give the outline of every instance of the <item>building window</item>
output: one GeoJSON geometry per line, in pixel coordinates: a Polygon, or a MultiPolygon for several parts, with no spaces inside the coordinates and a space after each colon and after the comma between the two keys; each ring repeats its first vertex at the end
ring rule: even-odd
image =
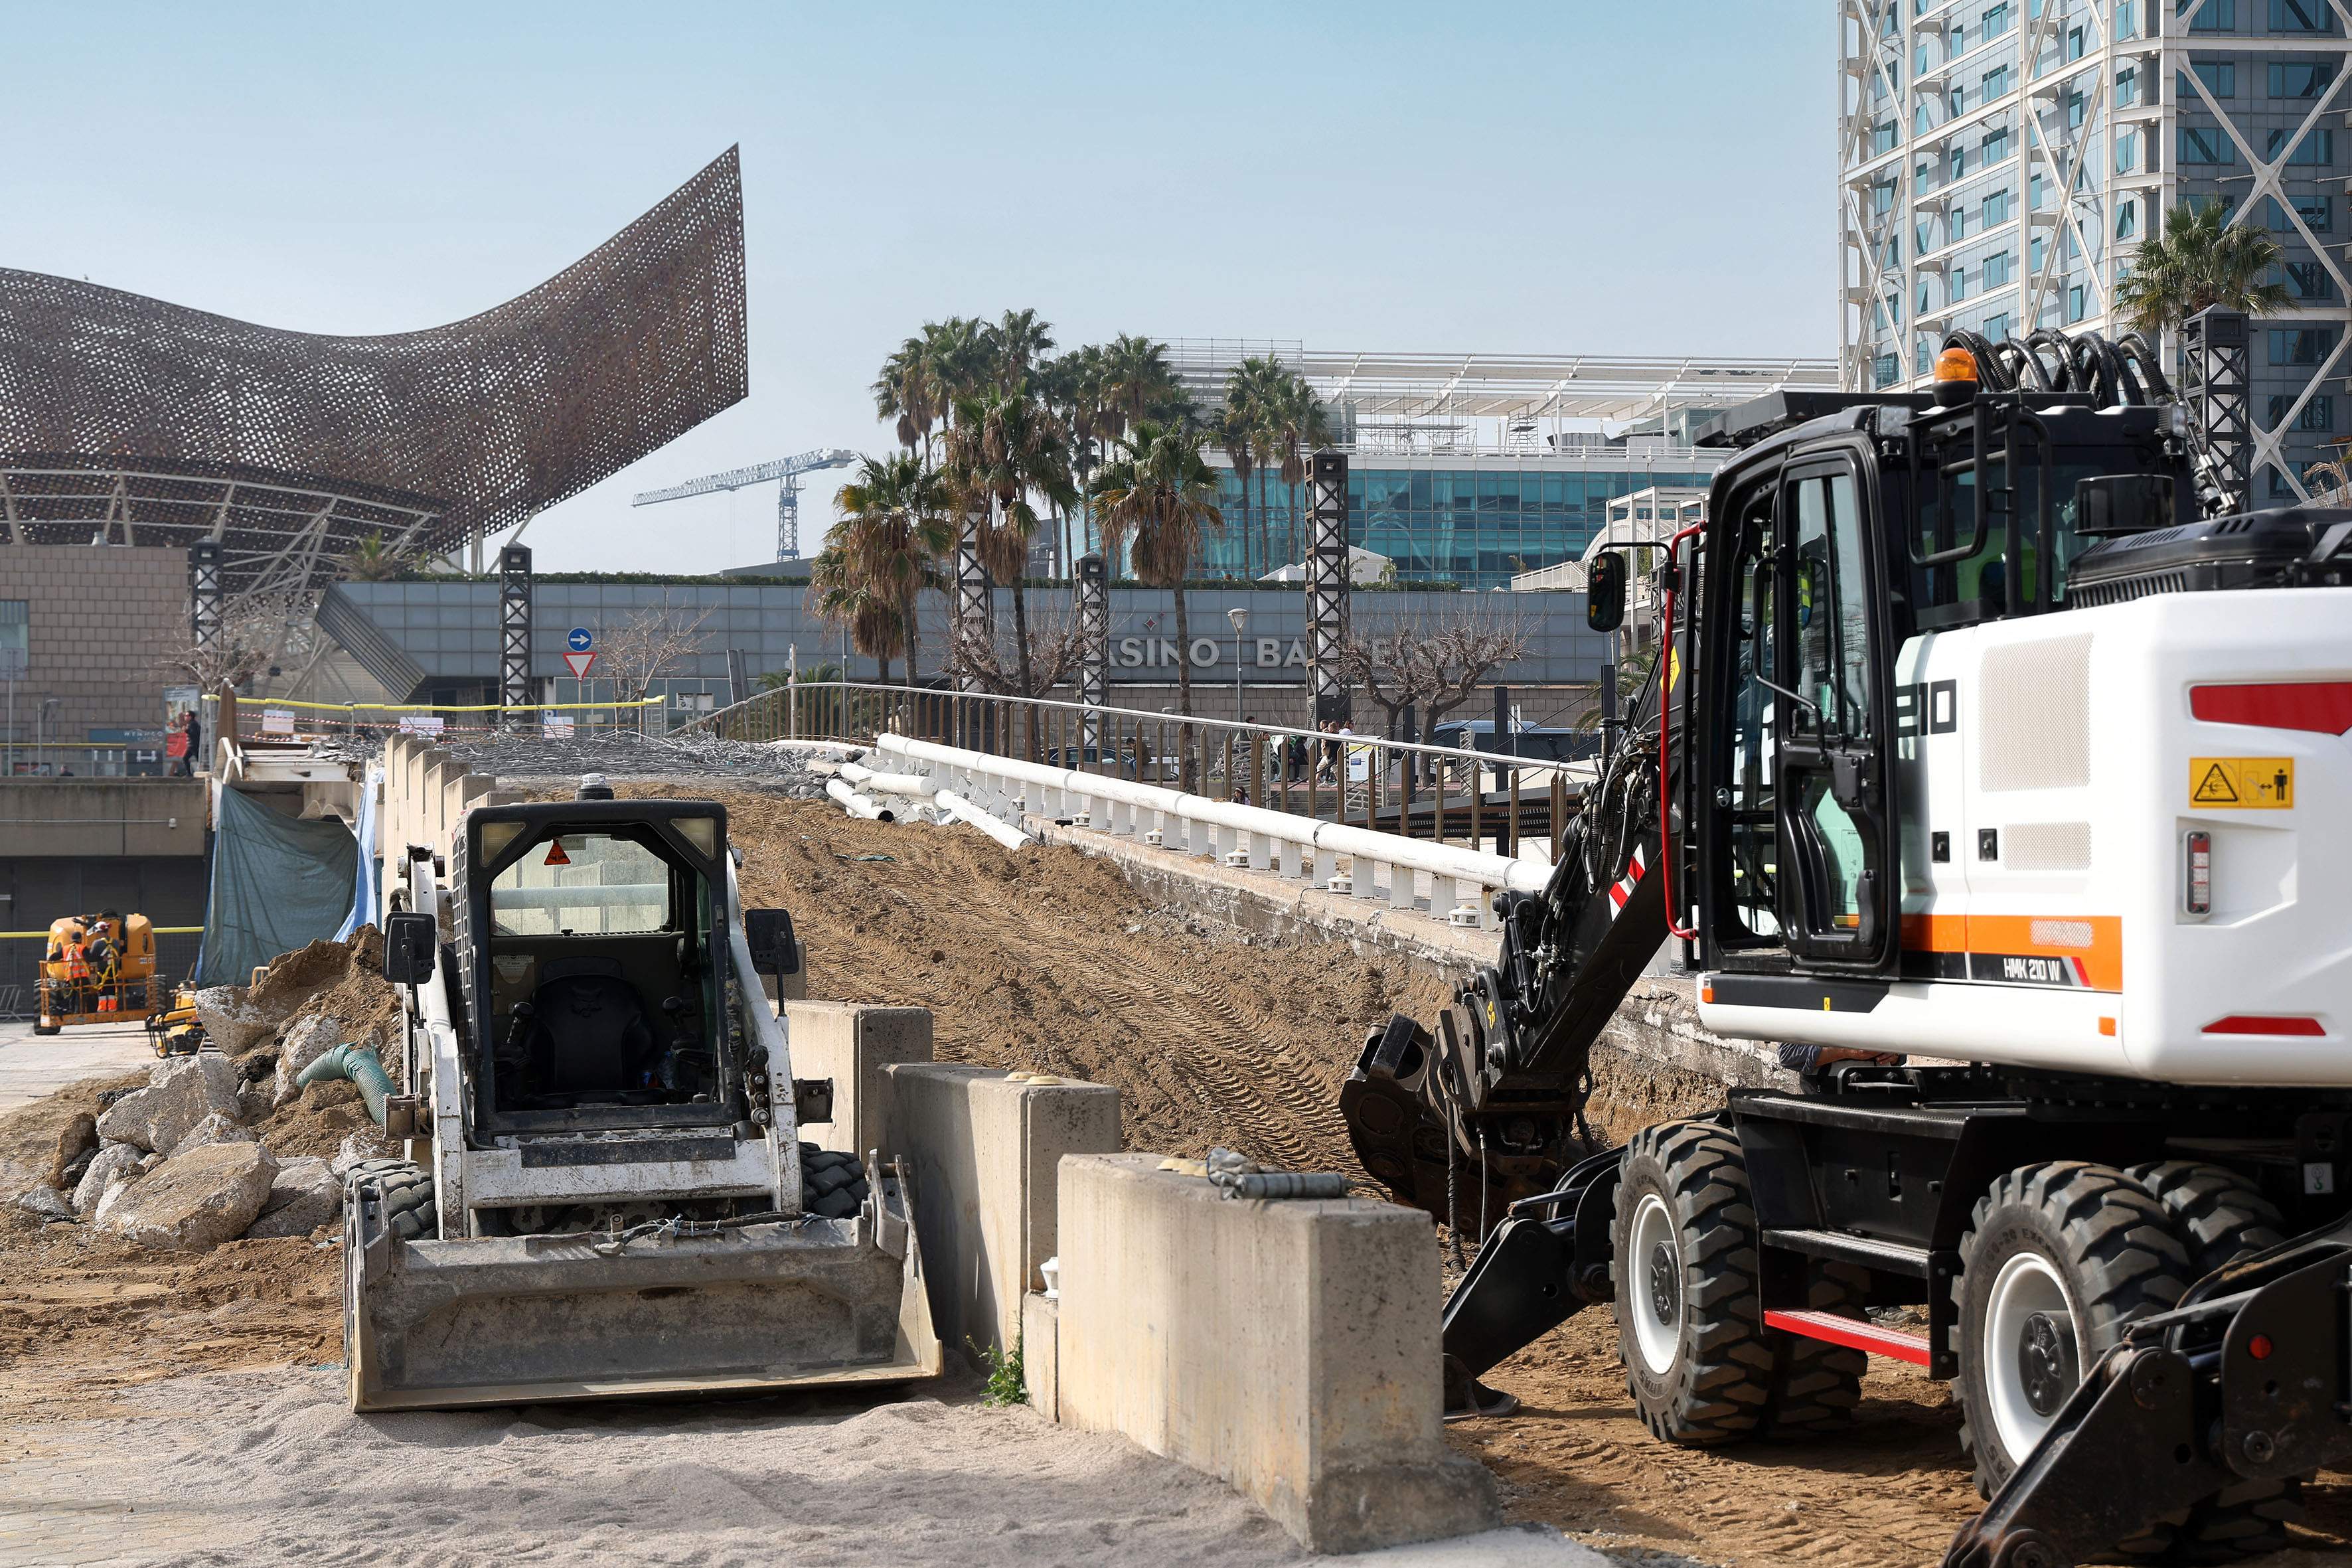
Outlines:
{"type": "Polygon", "coordinates": [[[2004,3],[1989,8],[1982,13],[1980,23],[1980,37],[1988,39],[2006,31],[2012,25],[2013,14],[2011,5],[2004,3]]]}
{"type": "MultiPolygon", "coordinates": [[[[2311,132],[2294,147],[2284,162],[2290,165],[2327,165],[2333,163],[2333,130],[2321,129],[2311,132]]],[[[2266,134],[2265,157],[2275,161],[2288,133],[2285,129],[2273,129],[2266,134]]]]}
{"type": "Polygon", "coordinates": [[[1981,209],[1983,227],[1990,228],[2007,221],[2011,216],[2011,195],[2007,189],[1989,193],[1983,199],[1981,209]]]}
{"type": "Polygon", "coordinates": [[[2131,107],[2139,101],[2139,78],[2137,67],[2126,67],[2117,71],[2114,85],[2115,101],[2118,107],[2131,107]]]}
{"type": "Polygon", "coordinates": [[[1872,192],[1873,210],[1875,215],[1884,215],[1891,211],[1895,204],[1895,185],[1890,182],[1874,185],[1872,192]]]}
{"type": "Polygon", "coordinates": [[[2333,16],[2327,0],[2269,0],[2269,28],[2273,33],[2325,34],[2334,32],[2333,16]]]}
{"type": "Polygon", "coordinates": [[[2010,91],[2010,67],[2002,65],[1986,72],[1981,79],[1979,102],[1988,102],[2010,91]]]}
{"type": "Polygon", "coordinates": [[[1990,341],[1997,343],[2005,341],[2010,333],[2011,317],[2004,312],[1986,319],[1981,329],[1981,334],[1990,341]]]}
{"type": "Polygon", "coordinates": [[[2069,94],[2066,105],[2066,123],[2069,128],[2078,128],[2084,123],[2085,116],[2085,100],[2084,94],[2078,91],[2069,94]]]}
{"type": "Polygon", "coordinates": [[[1983,264],[1983,285],[1987,289],[2009,283],[2013,272],[2013,257],[2011,252],[2002,251],[1987,257],[1983,264]]]}
{"type": "Polygon", "coordinates": [[[2035,211],[2044,210],[2044,180],[2042,175],[2037,173],[2031,176],[2029,182],[2029,207],[2035,211]]]}
{"type": "Polygon", "coordinates": [[[1915,310],[1920,313],[1924,313],[1930,309],[1929,290],[1931,286],[1927,279],[1921,278],[1917,283],[1915,297],[1915,310]]]}
{"type": "Polygon", "coordinates": [[[1947,222],[1947,243],[1956,243],[1966,237],[1967,229],[1968,212],[1966,206],[1955,206],[1949,214],[1947,222]]]}
{"type": "Polygon", "coordinates": [[[2271,499],[2288,499],[2293,497],[2294,492],[2283,472],[2276,468],[2266,465],[2264,469],[2268,482],[2267,493],[2271,499]]]}
{"type": "Polygon", "coordinates": [[[0,679],[26,679],[29,652],[29,601],[0,600],[0,679]]]}
{"type": "Polygon", "coordinates": [[[2078,322],[2084,319],[2086,312],[2086,288],[2083,285],[2077,284],[2070,287],[2067,297],[2068,323],[2078,322]]]}
{"type": "Polygon", "coordinates": [[[2220,127],[2183,125],[2178,128],[2179,147],[2178,161],[2184,164],[2227,164],[2234,162],[2234,148],[2220,127]]]}
{"type": "Polygon", "coordinates": [[[2273,61],[2268,65],[2268,95],[2273,99],[2310,100],[2318,98],[2334,79],[2336,67],[2332,61],[2295,62],[2273,61]]]}
{"type": "Polygon", "coordinates": [[[1967,272],[1965,267],[1956,267],[1951,270],[1948,289],[1948,303],[1957,303],[1967,297],[1967,272]]]}
{"type": "Polygon", "coordinates": [[[2030,265],[2034,271],[2038,272],[2042,269],[2046,257],[2047,241],[2046,237],[2037,236],[2032,239],[2030,253],[2030,265]]]}
{"type": "Polygon", "coordinates": [[[2315,366],[2323,363],[2333,350],[2336,342],[2336,329],[2329,327],[2298,327],[2269,329],[2269,363],[2273,365],[2315,366]]]}
{"type": "Polygon", "coordinates": [[[2118,132],[2116,137],[2116,169],[2118,174],[2133,172],[2138,165],[2138,133],[2135,131],[2118,132]]]}
{"type": "Polygon", "coordinates": [[[2008,156],[2010,152],[2011,132],[2004,125],[1990,132],[1983,137],[1980,164],[1990,165],[2008,156]]]}
{"type": "Polygon", "coordinates": [[[2332,200],[2326,195],[2292,197],[2294,209],[2305,224],[2315,234],[2326,234],[2332,230],[2332,200]]]}
{"type": "Polygon", "coordinates": [[[2064,61],[2071,62],[2082,58],[2085,51],[2084,28],[2078,25],[2067,32],[2063,58],[2064,61]]]}
{"type": "Polygon", "coordinates": [[[1874,384],[1875,388],[1882,388],[1891,385],[1897,378],[1899,364],[1897,356],[1889,353],[1876,357],[1874,362],[1874,384]]]}
{"type": "Polygon", "coordinates": [[[2116,39],[2128,39],[2138,36],[2136,0],[2117,0],[2113,16],[2113,31],[2116,39]]]}
{"type": "Polygon", "coordinates": [[[2137,207],[2135,203],[2125,202],[2118,205],[2116,226],[2116,237],[2119,240],[2134,237],[2137,234],[2137,207]]]}
{"type": "MultiPolygon", "coordinates": [[[[2328,395],[2315,395],[2306,400],[2301,411],[2294,418],[2293,427],[2295,431],[2326,433],[2333,431],[2333,396],[2328,395]]],[[[2277,431],[2286,419],[2294,402],[2293,397],[2274,395],[2268,398],[2269,417],[2267,422],[2271,430],[2277,431]]]]}
{"type": "Polygon", "coordinates": [[[1955,146],[1950,149],[1948,159],[1948,178],[1955,181],[1963,177],[1966,170],[1966,147],[1955,146]]]}
{"type": "Polygon", "coordinates": [[[1927,340],[1922,339],[1916,344],[1915,355],[1915,374],[1924,376],[1931,373],[1931,348],[1927,340]]]}
{"type": "Polygon", "coordinates": [[[2336,298],[2334,281],[2321,262],[2315,260],[2305,262],[2287,262],[2283,267],[2290,293],[2299,301],[2330,301],[2336,298]]]}
{"type": "Polygon", "coordinates": [[[2234,32],[2237,26],[2236,0],[2204,0],[2190,20],[2189,31],[2192,33],[2234,32]]]}
{"type": "MultiPolygon", "coordinates": [[[[2191,68],[2207,93],[2217,99],[2234,98],[2235,65],[2231,60],[2193,60],[2191,68]]],[[[2190,83],[2188,74],[2179,74],[2177,79],[2177,96],[2181,105],[2192,105],[2200,101],[2196,89],[2190,83]]]]}

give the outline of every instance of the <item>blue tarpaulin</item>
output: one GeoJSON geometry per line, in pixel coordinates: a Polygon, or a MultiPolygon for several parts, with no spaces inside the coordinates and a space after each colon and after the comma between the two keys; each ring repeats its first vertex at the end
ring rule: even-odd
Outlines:
{"type": "Polygon", "coordinates": [[[383,774],[382,763],[368,763],[357,815],[353,898],[342,925],[336,933],[339,940],[347,940],[363,926],[372,925],[376,921],[381,883],[381,868],[374,851],[377,836],[377,799],[383,774]]]}
{"type": "Polygon", "coordinates": [[[352,832],[334,818],[305,820],[280,815],[233,788],[219,791],[205,941],[197,967],[200,985],[245,984],[254,968],[317,940],[335,938],[354,904],[357,867],[352,832]]]}

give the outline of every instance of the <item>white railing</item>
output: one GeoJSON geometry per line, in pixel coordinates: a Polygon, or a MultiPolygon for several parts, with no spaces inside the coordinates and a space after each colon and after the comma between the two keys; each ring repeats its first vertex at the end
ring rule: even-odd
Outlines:
{"type": "Polygon", "coordinates": [[[1430,912],[1459,926],[1490,930],[1495,923],[1491,896],[1498,889],[1539,893],[1549,879],[1549,867],[1538,862],[1202,796],[1129,779],[1073,770],[884,732],[874,738],[875,750],[898,765],[922,765],[935,785],[949,787],[1000,812],[1059,819],[1182,853],[1216,856],[1226,866],[1267,870],[1329,891],[1407,910],[1418,908],[1417,876],[1433,877],[1430,912]]]}

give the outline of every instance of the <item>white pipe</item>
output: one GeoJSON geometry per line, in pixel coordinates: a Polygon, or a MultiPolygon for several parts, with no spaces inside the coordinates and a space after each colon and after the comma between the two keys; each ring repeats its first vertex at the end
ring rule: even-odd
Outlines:
{"type": "Polygon", "coordinates": [[[1008,850],[1023,848],[1032,841],[1029,836],[975,805],[961,795],[947,790],[936,791],[932,797],[940,808],[953,819],[978,828],[1008,850]]]}
{"type": "Polygon", "coordinates": [[[919,774],[883,773],[855,763],[838,764],[839,775],[865,790],[915,797],[928,802],[936,787],[926,778],[919,774]]]}
{"type": "Polygon", "coordinates": [[[862,819],[887,822],[895,821],[895,814],[856,790],[840,778],[829,780],[826,785],[826,795],[840,804],[850,816],[862,819]]]}
{"type": "Polygon", "coordinates": [[[1174,791],[1134,781],[1051,767],[1017,759],[975,753],[894,734],[877,736],[876,748],[937,767],[954,767],[1068,791],[1105,801],[1118,800],[1180,816],[1187,821],[1275,837],[1358,858],[1492,887],[1534,893],[1542,891],[1549,879],[1550,868],[1538,863],[1174,791]]]}

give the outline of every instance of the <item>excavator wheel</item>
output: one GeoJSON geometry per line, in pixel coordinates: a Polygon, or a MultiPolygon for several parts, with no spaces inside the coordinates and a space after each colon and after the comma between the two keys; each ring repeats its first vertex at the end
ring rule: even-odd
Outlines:
{"type": "Polygon", "coordinates": [[[373,1183],[382,1188],[383,1210],[391,1233],[403,1242],[432,1238],[437,1229],[435,1207],[436,1185],[431,1173],[406,1161],[378,1160],[361,1163],[353,1167],[346,1178],[347,1189],[355,1189],[361,1183],[373,1183]]]}
{"type": "Polygon", "coordinates": [[[799,1146],[802,1163],[803,1203],[805,1211],[825,1218],[845,1219],[855,1217],[868,1198],[869,1184],[859,1158],[849,1152],[822,1150],[813,1143],[802,1142],[799,1146]]]}
{"type": "MultiPolygon", "coordinates": [[[[2286,1238],[2286,1223],[2278,1209],[2248,1181],[2225,1167],[2192,1161],[2165,1161],[2133,1166],[2126,1173],[2159,1203],[2188,1248],[2191,1282],[2286,1238]]],[[[2214,1564],[2282,1550],[2288,1544],[2286,1529],[2304,1516],[2301,1476],[2243,1481],[2193,1507],[2176,1531],[2172,1556],[2179,1561],[2214,1564]]]]}
{"type": "MultiPolygon", "coordinates": [[[[2116,1345],[2126,1324],[2176,1306],[2191,1276],[2189,1256],[2161,1205],[2121,1169],[2079,1162],[2053,1161],[2022,1167],[1999,1178],[1977,1203],[1960,1247],[1961,1274],[1955,1285],[1961,1371],[1954,1390],[1962,1415],[1961,1443],[1973,1462],[1979,1492],[1989,1500],[2039,1439],[2087,1368],[2116,1345]]],[[[2166,1542],[2136,1541],[2124,1545],[2134,1553],[2160,1549],[2166,1542]]]]}
{"type": "Polygon", "coordinates": [[[1724,1444],[1749,1436],[1766,1423],[1772,1402],[1778,1362],[1762,1325],[1756,1217],[1738,1142],[1728,1130],[1710,1122],[1681,1121],[1646,1127],[1628,1143],[1612,1226],[1614,1310],[1629,1391],[1646,1426],[1660,1439],[1692,1447],[1724,1444]]]}

